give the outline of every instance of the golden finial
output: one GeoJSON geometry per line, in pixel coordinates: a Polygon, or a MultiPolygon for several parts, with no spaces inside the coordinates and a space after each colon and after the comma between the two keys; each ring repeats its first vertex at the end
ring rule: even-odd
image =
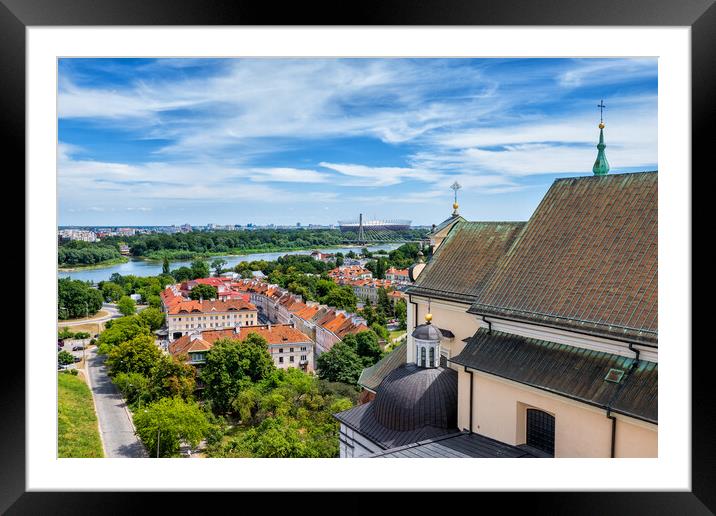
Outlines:
{"type": "Polygon", "coordinates": [[[456,181],[450,187],[454,192],[453,214],[453,216],[457,216],[458,214],[458,208],[459,206],[457,200],[457,191],[462,188],[460,184],[456,181]]]}
{"type": "Polygon", "coordinates": [[[606,126],[605,125],[603,122],[599,122],[601,123],[597,126],[601,129],[602,129],[606,126]]]}
{"type": "Polygon", "coordinates": [[[427,313],[425,316],[425,319],[427,323],[430,323],[433,317],[431,313],[427,313]]]}

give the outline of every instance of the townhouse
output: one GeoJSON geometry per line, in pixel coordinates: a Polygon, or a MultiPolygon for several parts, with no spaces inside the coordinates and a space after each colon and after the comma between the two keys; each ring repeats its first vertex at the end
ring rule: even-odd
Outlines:
{"type": "Polygon", "coordinates": [[[243,341],[251,334],[256,334],[265,339],[268,345],[268,350],[276,367],[282,369],[293,367],[309,372],[314,371],[313,343],[311,339],[291,325],[269,325],[239,326],[232,329],[195,331],[185,335],[171,343],[169,347],[169,353],[177,357],[186,355],[186,362],[200,369],[206,361],[206,356],[218,339],[227,339],[243,341]]]}

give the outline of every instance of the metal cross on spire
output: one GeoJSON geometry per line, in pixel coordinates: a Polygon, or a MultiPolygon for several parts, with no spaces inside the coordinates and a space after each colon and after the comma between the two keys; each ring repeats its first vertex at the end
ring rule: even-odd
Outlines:
{"type": "Polygon", "coordinates": [[[600,123],[603,123],[603,110],[606,106],[603,103],[603,98],[598,106],[600,109],[600,123]]]}
{"type": "Polygon", "coordinates": [[[454,190],[454,202],[457,203],[457,191],[462,188],[460,184],[456,181],[449,187],[454,190]]]}

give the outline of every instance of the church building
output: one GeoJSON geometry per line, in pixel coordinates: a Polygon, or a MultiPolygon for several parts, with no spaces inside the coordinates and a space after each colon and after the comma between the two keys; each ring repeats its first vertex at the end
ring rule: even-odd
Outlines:
{"type": "Polygon", "coordinates": [[[408,339],[397,358],[389,355],[362,375],[360,383],[375,394],[372,401],[335,415],[341,425],[341,456],[404,457],[658,457],[658,305],[657,228],[658,172],[608,174],[602,120],[593,176],[556,179],[527,222],[468,222],[458,212],[456,183],[452,216],[431,231],[432,257],[428,264],[418,263],[409,270],[414,283],[406,292],[408,304],[408,339]]]}

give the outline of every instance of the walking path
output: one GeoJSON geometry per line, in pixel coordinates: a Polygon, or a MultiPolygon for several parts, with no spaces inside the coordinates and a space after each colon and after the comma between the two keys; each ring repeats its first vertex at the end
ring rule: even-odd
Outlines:
{"type": "Polygon", "coordinates": [[[93,317],[74,320],[59,320],[57,324],[61,327],[68,326],[73,326],[106,322],[111,319],[121,317],[121,315],[118,311],[116,305],[104,303],[102,307],[101,311],[93,317]]]}
{"type": "Polygon", "coordinates": [[[97,350],[94,348],[87,351],[87,358],[86,369],[91,390],[94,398],[105,456],[109,458],[127,458],[148,457],[141,441],[136,437],[131,417],[124,400],[108,376],[104,365],[105,357],[97,354],[97,350]]]}

